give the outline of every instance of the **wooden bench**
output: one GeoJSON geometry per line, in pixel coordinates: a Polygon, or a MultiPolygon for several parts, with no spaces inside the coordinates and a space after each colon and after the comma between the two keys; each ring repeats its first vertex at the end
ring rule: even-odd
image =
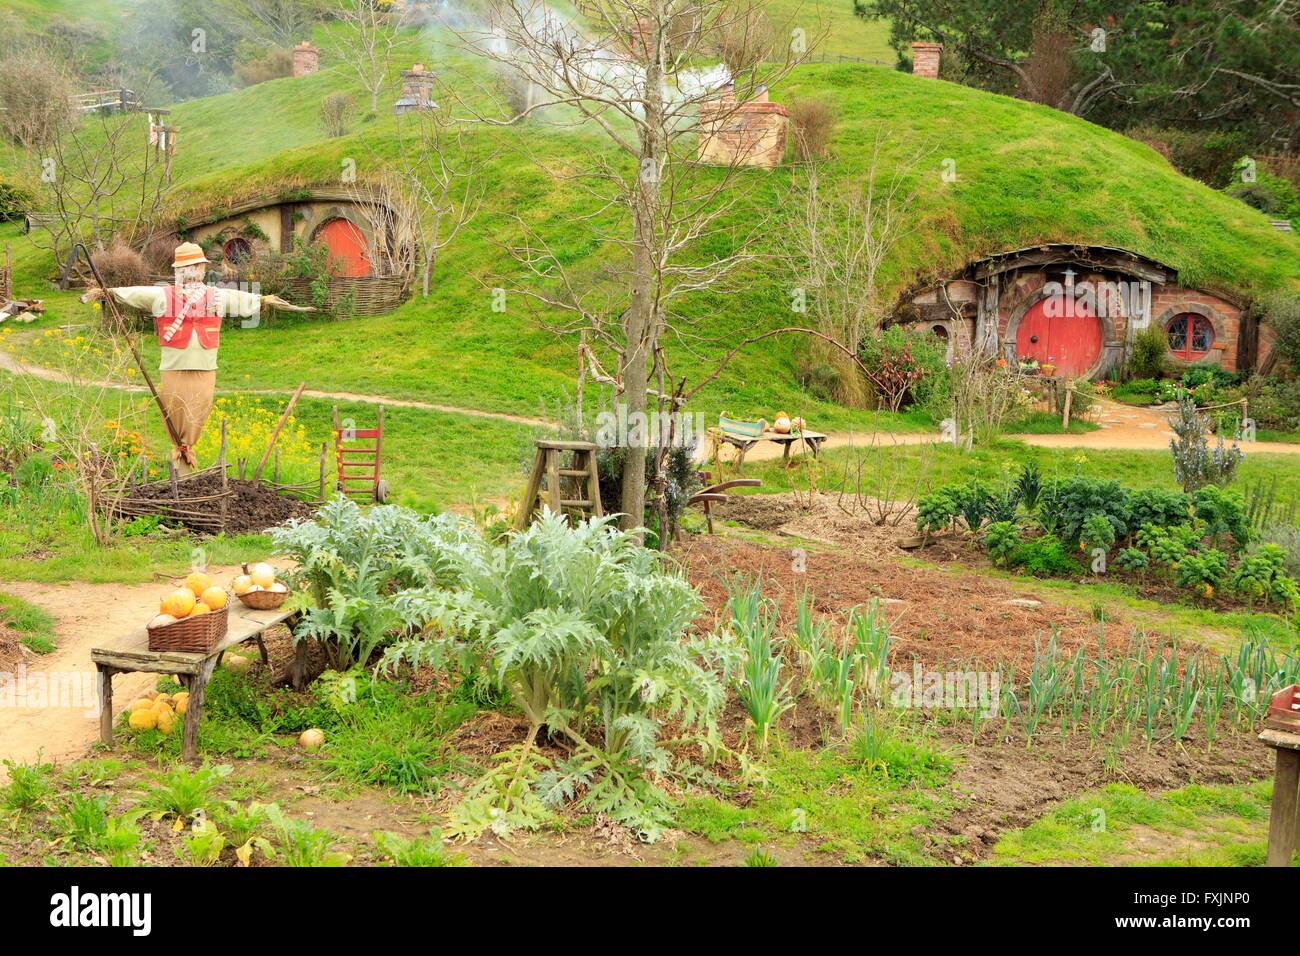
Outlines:
{"type": "Polygon", "coordinates": [[[737,470],[743,467],[745,454],[759,442],[766,441],[774,442],[783,445],[783,460],[789,460],[791,448],[794,444],[802,442],[811,452],[814,458],[818,457],[820,446],[827,440],[827,435],[810,431],[795,431],[783,433],[767,429],[757,435],[743,435],[734,433],[718,427],[708,429],[708,434],[713,443],[711,458],[720,462],[718,455],[722,444],[728,444],[738,449],[737,470]]]}
{"type": "MultiPolygon", "coordinates": [[[[91,648],[91,658],[98,671],[101,740],[111,748],[113,740],[112,679],[118,673],[143,672],[176,675],[189,693],[183,727],[182,753],[185,759],[196,759],[199,728],[205,688],[226,650],[252,640],[256,640],[263,664],[269,663],[263,633],[275,625],[286,623],[292,628],[299,612],[282,610],[253,610],[236,601],[230,606],[227,635],[207,654],[148,650],[148,632],[142,627],[105,646],[91,648]]],[[[300,687],[305,655],[300,653],[295,657],[294,684],[300,687]]]]}

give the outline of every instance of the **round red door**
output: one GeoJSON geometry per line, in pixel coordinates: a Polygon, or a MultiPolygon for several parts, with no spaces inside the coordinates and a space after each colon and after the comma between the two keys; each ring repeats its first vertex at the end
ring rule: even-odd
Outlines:
{"type": "Polygon", "coordinates": [[[1018,358],[1034,358],[1040,365],[1048,363],[1055,365],[1057,374],[1071,378],[1086,375],[1098,361],[1102,350],[1102,330],[1100,321],[1085,304],[1075,300],[1053,300],[1049,309],[1049,299],[1042,299],[1029,308],[1022,318],[1016,332],[1016,352],[1018,358]]]}
{"type": "Polygon", "coordinates": [[[318,239],[326,244],[328,251],[328,259],[334,273],[346,277],[366,276],[370,274],[370,266],[367,243],[362,232],[355,224],[344,219],[334,219],[327,222],[318,232],[318,239]]]}

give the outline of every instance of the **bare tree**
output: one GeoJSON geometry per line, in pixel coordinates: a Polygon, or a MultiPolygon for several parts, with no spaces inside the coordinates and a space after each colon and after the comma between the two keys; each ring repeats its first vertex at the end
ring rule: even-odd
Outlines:
{"type": "Polygon", "coordinates": [[[306,39],[313,25],[321,18],[321,4],[312,0],[221,0],[213,5],[218,14],[224,16],[232,32],[261,39],[279,47],[287,49],[306,39]]]}
{"type": "Polygon", "coordinates": [[[351,66],[357,75],[363,87],[370,95],[370,112],[377,112],[379,95],[387,80],[394,48],[401,25],[398,16],[376,0],[338,0],[336,15],[345,28],[332,34],[339,60],[351,66]]]}
{"type": "Polygon", "coordinates": [[[45,207],[35,219],[34,244],[51,252],[57,262],[65,261],[76,242],[85,242],[92,251],[105,249],[115,241],[142,250],[152,238],[165,197],[170,189],[167,158],[158,154],[145,135],[147,130],[130,114],[98,113],[83,117],[82,122],[62,127],[49,145],[47,158],[42,159],[41,178],[46,185],[45,207]]]}
{"type": "MultiPolygon", "coordinates": [[[[826,182],[820,164],[810,163],[793,186],[790,197],[791,246],[790,255],[797,288],[807,299],[807,307],[820,331],[854,353],[866,335],[873,333],[887,316],[891,303],[885,298],[878,278],[882,265],[911,226],[915,194],[911,182],[914,169],[926,151],[919,151],[883,172],[882,154],[888,138],[882,133],[876,139],[867,169],[859,183],[826,182]]],[[[865,397],[863,383],[841,350],[827,348],[825,342],[813,341],[813,348],[840,372],[836,397],[845,404],[861,404],[865,397]]]]}
{"type": "MultiPolygon", "coordinates": [[[[695,293],[720,287],[739,265],[754,258],[749,241],[762,215],[749,216],[746,230],[723,218],[745,197],[735,181],[743,155],[705,173],[697,151],[698,137],[718,134],[738,107],[758,91],[781,80],[815,42],[800,31],[770,27],[762,32],[767,44],[763,54],[741,57],[743,70],[698,66],[715,59],[719,40],[755,23],[756,0],[577,0],[580,28],[540,0],[501,0],[490,8],[487,28],[456,28],[463,45],[489,59],[516,68],[545,94],[538,101],[507,117],[486,115],[476,103],[465,102],[481,121],[506,125],[534,113],[557,123],[572,122],[600,133],[613,150],[591,150],[577,164],[555,170],[539,157],[535,162],[558,180],[578,185],[590,199],[590,214],[581,219],[593,239],[609,252],[600,271],[578,276],[522,215],[515,219],[524,238],[509,249],[537,280],[515,290],[534,303],[567,312],[570,318],[551,327],[559,334],[581,336],[594,379],[612,384],[630,419],[646,415],[651,395],[675,410],[683,393],[668,377],[663,348],[668,333],[684,336],[681,300],[695,293]],[[700,245],[728,234],[724,251],[702,256],[700,245]],[[610,369],[596,362],[597,347],[614,356],[610,369]],[[694,29],[683,29],[683,14],[688,12],[694,29]],[[652,389],[651,377],[670,381],[652,389]]],[[[623,470],[621,511],[625,528],[640,526],[645,509],[647,442],[629,442],[623,470]]]]}
{"type": "Polygon", "coordinates": [[[413,232],[411,247],[419,264],[422,296],[429,296],[431,277],[439,252],[453,241],[463,228],[476,217],[483,196],[484,186],[475,163],[468,161],[462,129],[453,122],[446,111],[437,107],[404,114],[399,123],[399,156],[397,166],[391,170],[390,193],[396,197],[413,232]]]}

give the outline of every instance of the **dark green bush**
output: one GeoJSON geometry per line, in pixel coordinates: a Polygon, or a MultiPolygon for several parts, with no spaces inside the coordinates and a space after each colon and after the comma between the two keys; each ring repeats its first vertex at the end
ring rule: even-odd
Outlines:
{"type": "Polygon", "coordinates": [[[1127,365],[1127,374],[1130,380],[1157,379],[1163,374],[1166,364],[1168,345],[1165,330],[1159,326],[1153,324],[1138,332],[1134,338],[1127,365]]]}
{"type": "Polygon", "coordinates": [[[1021,568],[1025,573],[1040,577],[1067,577],[1082,573],[1082,568],[1068,552],[1059,538],[1048,533],[1022,542],[1010,562],[1021,568]]]}

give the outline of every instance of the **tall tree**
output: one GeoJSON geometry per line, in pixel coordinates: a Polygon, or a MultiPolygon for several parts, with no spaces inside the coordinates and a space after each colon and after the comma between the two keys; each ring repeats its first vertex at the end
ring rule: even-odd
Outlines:
{"type": "MultiPolygon", "coordinates": [[[[525,238],[510,250],[531,276],[513,291],[570,317],[552,328],[587,343],[582,352],[599,380],[611,381],[630,422],[646,415],[651,397],[662,402],[682,393],[665,371],[664,340],[685,323],[679,305],[691,294],[719,287],[738,265],[752,258],[746,235],[732,235],[720,222],[742,195],[733,161],[707,166],[698,158],[697,139],[728,119],[738,105],[784,77],[816,39],[764,19],[758,0],[577,0],[580,28],[540,0],[503,0],[492,7],[487,28],[459,31],[465,48],[520,72],[543,92],[534,103],[510,115],[486,115],[479,103],[465,102],[486,123],[508,124],[537,113],[571,125],[575,120],[602,137],[612,150],[594,150],[563,170],[538,156],[538,167],[583,191],[593,200],[592,214],[580,220],[594,242],[608,250],[609,269],[603,276],[575,275],[548,239],[520,216],[516,220],[525,238]],[[595,361],[593,347],[614,355],[610,371],[595,361]],[[722,54],[730,67],[698,67],[722,54]],[[711,118],[701,127],[701,106],[711,118]]],[[[648,438],[628,440],[622,478],[622,521],[629,529],[641,525],[646,503],[648,438]]]]}

